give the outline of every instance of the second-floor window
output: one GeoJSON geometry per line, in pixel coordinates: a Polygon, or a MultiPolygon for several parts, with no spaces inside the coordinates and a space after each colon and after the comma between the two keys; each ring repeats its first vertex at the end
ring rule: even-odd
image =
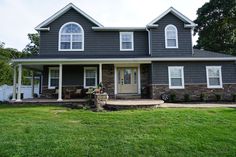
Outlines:
{"type": "Polygon", "coordinates": [[[59,51],[83,51],[84,49],[84,32],[82,27],[77,23],[73,22],[69,22],[69,23],[64,24],[61,28],[59,32],[59,51]]]}
{"type": "Polygon", "coordinates": [[[167,25],[165,28],[165,47],[168,48],[178,48],[178,33],[177,28],[173,25],[167,25]]]}
{"type": "Polygon", "coordinates": [[[120,51],[132,51],[134,50],[134,46],[133,41],[134,41],[133,36],[133,32],[120,32],[120,51]]]}

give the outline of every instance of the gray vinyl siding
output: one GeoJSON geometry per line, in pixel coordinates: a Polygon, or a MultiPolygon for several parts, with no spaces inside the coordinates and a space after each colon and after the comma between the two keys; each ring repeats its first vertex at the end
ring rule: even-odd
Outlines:
{"type": "Polygon", "coordinates": [[[117,56],[121,57],[126,55],[131,56],[143,56],[148,55],[148,36],[147,31],[138,31],[134,32],[134,51],[120,51],[120,43],[119,39],[120,39],[118,31],[106,32],[97,32],[92,30],[92,26],[97,26],[81,15],[73,9],[70,10],[54,21],[46,27],[50,27],[50,31],[40,31],[40,54],[64,54],[69,55],[71,54],[81,56],[87,56],[108,55],[117,56]],[[61,26],[68,22],[77,22],[83,27],[85,35],[84,46],[84,51],[70,52],[58,51],[58,37],[61,26]]]}
{"type": "Polygon", "coordinates": [[[152,56],[159,57],[174,57],[191,56],[192,54],[192,46],[191,29],[189,28],[184,28],[184,22],[183,22],[178,18],[171,13],[168,14],[156,23],[157,25],[158,23],[158,27],[154,29],[151,29],[151,52],[152,56]],[[170,24],[172,24],[176,26],[178,31],[178,48],[165,48],[165,27],[170,24]]]}
{"type": "MultiPolygon", "coordinates": [[[[99,72],[98,65],[63,65],[63,75],[62,79],[63,83],[62,82],[63,86],[84,86],[84,67],[97,67],[97,84],[99,80],[99,72]]],[[[49,67],[54,67],[56,66],[52,66],[48,65],[49,66],[44,66],[43,75],[43,84],[44,86],[48,86],[48,71],[49,67]]]]}
{"type": "Polygon", "coordinates": [[[185,84],[205,84],[207,83],[206,78],[206,66],[222,66],[222,78],[223,84],[225,84],[236,83],[236,64],[233,62],[153,62],[152,65],[152,84],[168,84],[168,66],[183,66],[184,68],[184,76],[185,84]]]}

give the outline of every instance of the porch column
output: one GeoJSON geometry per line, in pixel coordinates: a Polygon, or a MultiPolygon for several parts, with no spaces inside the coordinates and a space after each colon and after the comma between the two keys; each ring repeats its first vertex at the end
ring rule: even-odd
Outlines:
{"type": "Polygon", "coordinates": [[[15,101],[16,99],[16,82],[17,72],[16,67],[15,65],[13,71],[14,69],[13,73],[14,71],[13,78],[13,93],[12,100],[15,101]]]}
{"type": "Polygon", "coordinates": [[[31,79],[31,95],[33,99],[34,97],[34,72],[32,70],[31,74],[32,78],[31,79]]]}
{"type": "Polygon", "coordinates": [[[58,100],[56,101],[63,101],[62,96],[62,64],[59,64],[59,81],[58,94],[58,100]]]}
{"type": "Polygon", "coordinates": [[[102,83],[102,64],[100,62],[99,67],[99,83],[102,83]]]}
{"type": "Polygon", "coordinates": [[[138,70],[138,94],[141,94],[141,74],[140,69],[140,65],[139,63],[138,70]]]}
{"type": "Polygon", "coordinates": [[[18,87],[17,96],[17,100],[15,101],[19,102],[23,101],[21,99],[21,90],[22,76],[22,66],[20,63],[18,66],[18,87]]]}

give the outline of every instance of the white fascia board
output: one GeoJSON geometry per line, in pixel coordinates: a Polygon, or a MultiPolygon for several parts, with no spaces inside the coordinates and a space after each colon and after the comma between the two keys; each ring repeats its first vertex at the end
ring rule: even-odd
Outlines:
{"type": "Polygon", "coordinates": [[[148,25],[152,25],[161,19],[170,12],[172,13],[179,18],[184,21],[188,23],[192,26],[195,26],[196,24],[188,18],[178,11],[172,7],[171,7],[168,9],[159,16],[150,22],[148,25]]]}
{"type": "Polygon", "coordinates": [[[236,61],[236,57],[232,57],[222,58],[217,57],[215,58],[107,58],[103,59],[99,58],[89,59],[55,59],[57,58],[51,59],[14,59],[10,62],[15,63],[39,63],[39,64],[43,63],[47,63],[51,64],[56,63],[77,63],[89,63],[93,62],[100,63],[105,63],[124,62],[134,62],[143,63],[141,62],[149,63],[153,61],[236,61]]]}
{"type": "Polygon", "coordinates": [[[81,14],[86,18],[100,27],[103,27],[103,25],[98,22],[91,17],[83,11],[77,7],[72,3],[69,3],[69,4],[65,6],[65,7],[60,10],[44,21],[37,26],[36,25],[35,30],[39,30],[42,27],[49,24],[65,13],[67,11],[72,8],[76,10],[77,12],[81,14]]]}
{"type": "Polygon", "coordinates": [[[144,31],[147,29],[144,27],[93,27],[91,28],[95,31],[144,31]]]}

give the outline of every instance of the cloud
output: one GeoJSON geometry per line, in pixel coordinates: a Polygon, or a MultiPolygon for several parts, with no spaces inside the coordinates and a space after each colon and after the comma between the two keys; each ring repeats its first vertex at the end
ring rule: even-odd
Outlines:
{"type": "Polygon", "coordinates": [[[69,3],[72,2],[77,6],[102,24],[106,26],[144,26],[163,12],[171,6],[175,7],[175,8],[188,17],[193,21],[196,17],[196,13],[197,9],[203,5],[207,0],[192,0],[191,3],[187,0],[143,0],[118,0],[114,1],[108,0],[52,0],[42,0],[38,1],[26,0],[19,0],[15,1],[5,0],[0,0],[0,13],[1,17],[0,32],[0,41],[5,42],[7,47],[18,48],[16,49],[22,50],[29,41],[26,34],[36,32],[34,29],[37,25],[69,3]]]}

